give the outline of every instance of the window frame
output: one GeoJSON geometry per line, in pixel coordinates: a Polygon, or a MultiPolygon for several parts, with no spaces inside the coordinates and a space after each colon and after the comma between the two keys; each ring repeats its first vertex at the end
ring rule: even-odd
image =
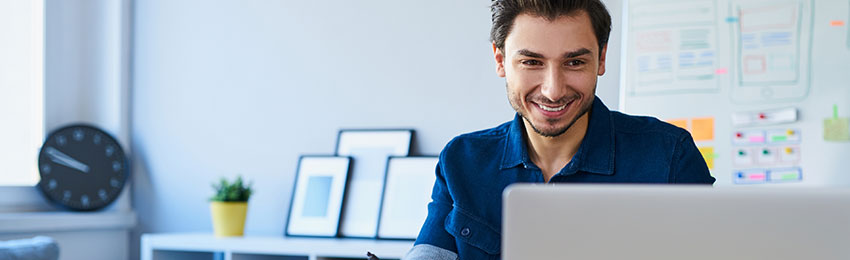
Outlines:
{"type": "MultiPolygon", "coordinates": [[[[31,66],[28,71],[29,77],[28,81],[37,89],[27,94],[27,101],[31,101],[35,104],[30,103],[32,110],[28,110],[29,116],[39,116],[39,120],[30,121],[26,125],[29,131],[37,131],[36,136],[29,140],[38,143],[27,153],[32,152],[36,156],[45,134],[45,115],[45,101],[44,97],[45,87],[44,80],[45,70],[44,61],[45,45],[44,36],[46,31],[45,24],[45,1],[39,0],[37,1],[21,1],[29,5],[30,12],[29,23],[30,27],[29,34],[29,39],[32,44],[29,56],[31,66]]],[[[36,182],[30,185],[22,184],[8,184],[0,183],[0,189],[5,189],[8,187],[33,187],[38,184],[38,168],[33,164],[31,174],[35,174],[36,182]]],[[[1,192],[0,196],[9,197],[1,192]]]]}
{"type": "MultiPolygon", "coordinates": [[[[132,6],[130,0],[83,3],[72,1],[56,1],[34,0],[35,8],[40,11],[40,19],[36,18],[42,31],[35,36],[41,44],[40,52],[36,53],[41,75],[37,76],[42,88],[42,141],[51,129],[74,122],[89,123],[100,126],[114,135],[124,146],[126,155],[132,157],[132,147],[129,134],[130,98],[129,76],[131,15],[132,6]],[[85,48],[93,45],[105,47],[92,55],[82,57],[66,50],[85,48]],[[79,78],[105,79],[105,81],[85,82],[79,78]]],[[[64,212],[47,201],[37,186],[7,186],[0,186],[0,216],[14,215],[23,212],[64,212]]],[[[115,202],[103,209],[102,212],[132,212],[131,199],[131,178],[115,202]]]]}

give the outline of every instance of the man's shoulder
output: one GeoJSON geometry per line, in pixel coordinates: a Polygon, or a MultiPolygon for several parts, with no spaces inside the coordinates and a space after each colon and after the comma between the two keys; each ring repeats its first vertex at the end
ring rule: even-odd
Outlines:
{"type": "Polygon", "coordinates": [[[454,138],[459,139],[476,140],[485,139],[504,138],[510,128],[512,121],[508,121],[503,123],[498,126],[492,128],[480,130],[472,132],[462,134],[454,138]]]}
{"type": "Polygon", "coordinates": [[[485,149],[490,149],[493,145],[502,144],[506,137],[512,122],[508,121],[498,126],[491,128],[462,134],[455,137],[446,145],[444,151],[465,151],[485,149]]]}
{"type": "Polygon", "coordinates": [[[687,131],[671,124],[650,116],[644,116],[630,115],[615,111],[611,111],[611,118],[612,126],[618,134],[635,134],[639,135],[644,134],[665,136],[671,138],[679,138],[688,133],[687,131]]]}

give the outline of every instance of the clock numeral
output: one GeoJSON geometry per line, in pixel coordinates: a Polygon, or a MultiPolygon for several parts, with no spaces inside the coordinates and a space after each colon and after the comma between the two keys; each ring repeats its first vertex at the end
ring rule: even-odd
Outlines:
{"type": "Polygon", "coordinates": [[[66,201],[70,200],[70,199],[72,195],[71,191],[65,190],[63,193],[63,200],[66,201]]]}
{"type": "Polygon", "coordinates": [[[85,135],[84,134],[83,130],[79,129],[78,129],[73,132],[73,139],[78,142],[83,140],[85,135]]]}
{"type": "Polygon", "coordinates": [[[98,196],[101,200],[106,201],[108,199],[107,194],[107,193],[104,189],[100,189],[98,192],[98,196]]]}
{"type": "Polygon", "coordinates": [[[102,138],[102,136],[98,134],[93,137],[93,142],[96,146],[97,145],[101,144],[102,138]]]}
{"type": "Polygon", "coordinates": [[[112,166],[114,172],[116,172],[120,171],[122,167],[120,162],[116,161],[113,161],[112,166]]]}
{"type": "Polygon", "coordinates": [[[41,168],[43,173],[46,174],[50,174],[52,170],[52,167],[48,164],[43,164],[41,168]]]}
{"type": "Polygon", "coordinates": [[[120,186],[120,182],[115,178],[111,178],[110,183],[111,186],[115,188],[119,188],[120,186]]]}
{"type": "Polygon", "coordinates": [[[57,181],[55,179],[51,179],[48,183],[48,189],[50,190],[54,190],[58,185],[57,181]]]}
{"type": "Polygon", "coordinates": [[[84,207],[88,207],[90,200],[89,202],[89,197],[86,195],[82,195],[80,199],[82,204],[83,204],[84,207]]]}
{"type": "Polygon", "coordinates": [[[67,139],[63,136],[57,136],[56,139],[56,141],[59,146],[63,146],[67,143],[67,139]]]}
{"type": "Polygon", "coordinates": [[[114,153],[115,152],[115,148],[114,147],[110,145],[111,146],[107,146],[105,150],[105,153],[107,157],[111,157],[114,153]]]}

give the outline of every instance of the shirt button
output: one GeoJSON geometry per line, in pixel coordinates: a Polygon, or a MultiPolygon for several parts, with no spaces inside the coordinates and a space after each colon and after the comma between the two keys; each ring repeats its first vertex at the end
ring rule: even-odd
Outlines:
{"type": "Polygon", "coordinates": [[[470,229],[468,228],[463,228],[461,231],[461,236],[468,237],[470,234],[470,229]]]}

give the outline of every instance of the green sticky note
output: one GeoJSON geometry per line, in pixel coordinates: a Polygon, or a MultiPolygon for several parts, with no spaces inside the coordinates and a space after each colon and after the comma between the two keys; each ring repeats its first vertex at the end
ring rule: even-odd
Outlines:
{"type": "Polygon", "coordinates": [[[799,175],[796,173],[792,173],[790,174],[786,174],[782,176],[782,179],[785,180],[794,180],[799,178],[799,175]]]}
{"type": "Polygon", "coordinates": [[[850,141],[850,118],[842,118],[835,117],[831,118],[824,119],[824,140],[829,141],[850,141]]]}

